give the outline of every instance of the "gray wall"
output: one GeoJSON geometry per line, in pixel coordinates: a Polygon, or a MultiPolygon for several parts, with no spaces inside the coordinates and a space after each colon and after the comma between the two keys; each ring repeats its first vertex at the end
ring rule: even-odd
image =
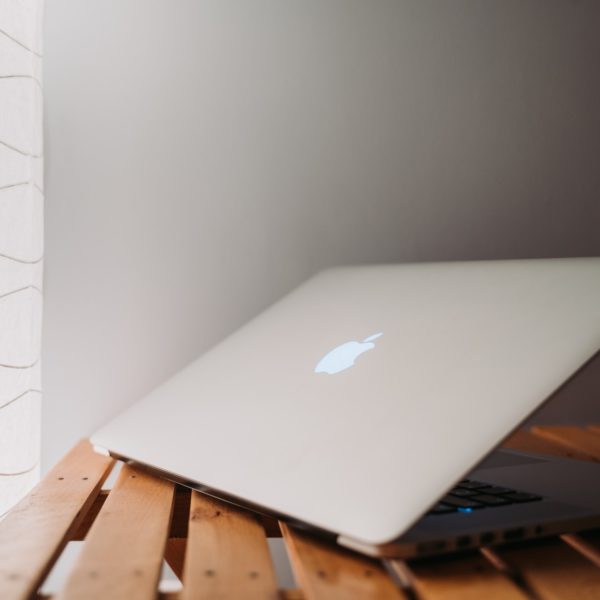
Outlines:
{"type": "MultiPolygon", "coordinates": [[[[47,467],[74,443],[319,268],[340,263],[600,254],[600,111],[600,4],[595,0],[437,0],[236,0],[49,0],[46,12],[45,80],[47,141],[46,272],[44,360],[44,459],[47,467]]],[[[596,414],[593,384],[545,413],[547,419],[575,419],[596,414]]],[[[600,383],[599,368],[588,380],[600,383]]]]}

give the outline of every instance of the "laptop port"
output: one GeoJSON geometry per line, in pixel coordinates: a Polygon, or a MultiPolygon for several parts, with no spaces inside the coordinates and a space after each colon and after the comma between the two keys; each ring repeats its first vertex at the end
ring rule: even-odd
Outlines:
{"type": "Polygon", "coordinates": [[[480,543],[483,544],[489,544],[493,542],[495,538],[495,534],[492,532],[487,532],[480,535],[480,543]]]}
{"type": "Polygon", "coordinates": [[[432,554],[443,551],[446,547],[446,541],[438,540],[439,541],[427,542],[421,543],[417,545],[417,552],[420,554],[426,554],[424,555],[432,554]]]}
{"type": "Polygon", "coordinates": [[[523,538],[525,533],[525,529],[521,527],[522,528],[517,528],[505,531],[502,538],[506,541],[510,541],[517,540],[523,538]]]}

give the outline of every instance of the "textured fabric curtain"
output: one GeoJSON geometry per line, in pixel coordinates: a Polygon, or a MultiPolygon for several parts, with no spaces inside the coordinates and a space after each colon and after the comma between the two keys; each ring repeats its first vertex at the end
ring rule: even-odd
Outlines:
{"type": "Polygon", "coordinates": [[[42,296],[43,229],[42,95],[41,68],[42,0],[0,0],[0,517],[36,483],[39,474],[40,436],[40,351],[42,296]]]}

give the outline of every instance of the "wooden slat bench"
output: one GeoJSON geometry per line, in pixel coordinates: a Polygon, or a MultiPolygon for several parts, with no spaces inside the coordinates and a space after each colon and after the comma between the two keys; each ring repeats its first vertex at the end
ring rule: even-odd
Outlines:
{"type": "MultiPolygon", "coordinates": [[[[149,475],[129,465],[124,465],[111,491],[101,488],[116,462],[94,453],[87,441],[81,441],[0,523],[0,599],[5,600],[45,598],[38,590],[69,541],[85,541],[56,599],[140,600],[159,597],[164,600],[221,599],[388,599],[455,600],[486,599],[544,600],[600,598],[600,530],[573,534],[532,543],[482,549],[450,557],[420,561],[376,561],[352,553],[278,522],[232,506],[149,475]],[[279,589],[266,538],[283,536],[297,584],[296,589],[279,589]],[[182,582],[182,591],[159,593],[158,584],[164,558],[182,582]]],[[[580,427],[538,427],[517,432],[506,443],[507,447],[600,462],[600,426],[580,427]]]]}

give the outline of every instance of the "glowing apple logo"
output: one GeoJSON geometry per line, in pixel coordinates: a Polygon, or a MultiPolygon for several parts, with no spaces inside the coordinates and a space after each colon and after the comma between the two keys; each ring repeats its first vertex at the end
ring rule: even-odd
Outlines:
{"type": "Polygon", "coordinates": [[[328,352],[318,363],[315,368],[315,373],[320,373],[335,374],[345,370],[353,366],[357,357],[375,347],[373,341],[384,335],[380,332],[365,338],[362,342],[354,341],[350,341],[340,345],[328,352]]]}

